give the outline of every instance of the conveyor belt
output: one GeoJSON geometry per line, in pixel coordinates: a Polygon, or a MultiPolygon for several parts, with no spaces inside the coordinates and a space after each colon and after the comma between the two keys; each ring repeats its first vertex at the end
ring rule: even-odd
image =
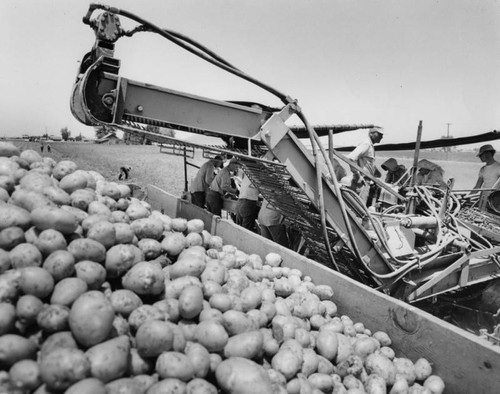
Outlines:
{"type": "MultiPolygon", "coordinates": [[[[287,224],[300,232],[305,241],[309,256],[322,264],[332,267],[332,263],[326,247],[320,216],[306,194],[299,188],[294,186],[290,183],[291,175],[283,164],[253,160],[248,157],[239,157],[238,159],[244,172],[258,189],[262,196],[274,206],[284,217],[287,224]]],[[[370,277],[365,274],[362,267],[357,261],[346,246],[334,256],[336,263],[342,273],[358,279],[365,283],[372,283],[370,277]]],[[[339,241],[339,235],[329,228],[328,234],[331,246],[339,241]]]]}

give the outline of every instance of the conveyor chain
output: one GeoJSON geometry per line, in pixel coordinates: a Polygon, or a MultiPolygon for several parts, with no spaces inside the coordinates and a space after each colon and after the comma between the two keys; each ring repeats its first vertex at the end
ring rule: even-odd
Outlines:
{"type": "MultiPolygon", "coordinates": [[[[239,157],[243,170],[265,199],[271,203],[284,217],[287,224],[298,230],[303,238],[310,257],[323,264],[331,267],[332,265],[326,246],[324,235],[319,214],[307,195],[299,188],[292,185],[291,176],[284,164],[253,160],[248,157],[239,157]]],[[[336,261],[340,271],[351,276],[360,276],[359,267],[355,267],[353,259],[348,258],[348,250],[343,248],[336,261]]],[[[339,240],[338,234],[328,227],[328,234],[331,246],[339,240]]],[[[362,278],[365,283],[367,278],[362,278]]]]}

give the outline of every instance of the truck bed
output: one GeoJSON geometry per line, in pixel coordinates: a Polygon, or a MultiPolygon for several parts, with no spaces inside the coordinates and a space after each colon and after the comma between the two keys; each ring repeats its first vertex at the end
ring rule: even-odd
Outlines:
{"type": "Polygon", "coordinates": [[[464,394],[500,392],[500,346],[496,346],[486,340],[452,325],[404,302],[388,296],[279,245],[191,204],[152,185],[147,187],[147,200],[152,207],[172,217],[198,218],[203,220],[208,231],[223,238],[225,244],[231,244],[247,253],[254,253],[263,257],[270,252],[279,253],[282,257],[284,266],[300,269],[304,275],[309,275],[316,284],[328,284],[334,289],[336,302],[341,314],[350,316],[355,321],[362,321],[372,332],[380,330],[387,332],[393,341],[393,347],[398,357],[407,357],[414,361],[421,357],[427,358],[433,365],[434,373],[438,375],[446,382],[446,393],[464,394]]]}

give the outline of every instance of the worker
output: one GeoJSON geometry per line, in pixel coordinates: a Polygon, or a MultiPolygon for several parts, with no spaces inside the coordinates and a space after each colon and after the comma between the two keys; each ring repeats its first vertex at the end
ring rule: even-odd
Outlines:
{"type": "MultiPolygon", "coordinates": [[[[352,152],[347,155],[347,158],[354,161],[360,167],[369,174],[376,177],[380,177],[381,173],[375,165],[375,153],[374,144],[379,143],[383,137],[383,131],[379,128],[371,128],[366,139],[359,144],[352,152]]],[[[362,200],[369,205],[371,205],[371,199],[369,196],[372,182],[369,179],[365,180],[361,173],[353,168],[352,170],[353,174],[351,188],[357,192],[362,200]]]]}
{"type": "Polygon", "coordinates": [[[129,172],[131,171],[132,167],[128,165],[126,165],[120,167],[120,171],[118,179],[120,180],[125,179],[125,180],[129,178],[129,172]]]}
{"type": "MultiPolygon", "coordinates": [[[[491,144],[487,144],[480,147],[477,157],[485,164],[480,170],[478,179],[474,188],[475,190],[480,189],[498,189],[500,186],[500,163],[495,160],[494,156],[496,151],[491,144]]],[[[479,202],[478,208],[482,210],[486,210],[488,197],[494,190],[485,190],[481,192],[479,202]]]]}
{"type": "Polygon", "coordinates": [[[256,231],[256,221],[259,211],[258,203],[259,191],[253,184],[249,178],[244,172],[241,176],[242,178],[241,185],[239,191],[239,197],[236,206],[236,224],[237,224],[251,231],[256,231]]]}
{"type": "Polygon", "coordinates": [[[444,174],[444,170],[438,165],[426,159],[421,159],[418,163],[417,167],[418,171],[416,175],[416,185],[421,185],[434,186],[443,189],[445,189],[447,186],[443,178],[444,174]]]}
{"type": "Polygon", "coordinates": [[[383,164],[382,162],[381,168],[387,172],[385,179],[385,182],[390,184],[401,183],[405,182],[403,176],[404,176],[406,172],[406,166],[398,164],[397,160],[393,158],[388,158],[383,164]]]}
{"type": "Polygon", "coordinates": [[[215,215],[221,216],[223,201],[223,199],[227,194],[236,196],[238,194],[238,190],[231,186],[231,181],[232,173],[236,172],[238,168],[238,163],[235,159],[231,159],[227,166],[224,167],[220,170],[211,183],[207,192],[206,201],[207,209],[215,215]]]}
{"type": "Polygon", "coordinates": [[[287,233],[287,228],[283,222],[284,218],[282,214],[271,205],[268,201],[264,199],[258,214],[258,220],[260,228],[261,236],[271,240],[285,247],[289,248],[289,241],[287,233]]]}
{"type": "Polygon", "coordinates": [[[216,171],[221,168],[223,164],[223,158],[219,155],[217,155],[212,158],[204,163],[199,169],[195,176],[192,180],[190,185],[191,201],[193,204],[202,208],[205,208],[206,202],[206,195],[211,184],[216,175],[216,171]]]}

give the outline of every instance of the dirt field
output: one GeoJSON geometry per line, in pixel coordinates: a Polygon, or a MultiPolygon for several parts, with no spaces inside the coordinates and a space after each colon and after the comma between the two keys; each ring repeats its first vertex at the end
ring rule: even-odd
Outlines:
{"type": "MultiPolygon", "coordinates": [[[[119,170],[120,166],[127,165],[131,166],[130,178],[125,182],[135,184],[143,188],[149,184],[157,186],[175,195],[181,195],[184,188],[184,161],[182,157],[161,153],[159,146],[141,145],[104,145],[89,143],[63,142],[50,142],[51,152],[44,151],[43,156],[52,157],[55,161],[66,160],[73,160],[81,169],[98,171],[109,181],[118,181],[119,170]]],[[[10,141],[22,149],[33,149],[40,153],[40,143],[17,141],[10,141]]],[[[187,160],[199,166],[204,160],[198,152],[197,157],[187,160]]],[[[188,180],[195,174],[196,168],[188,165],[188,180]]]]}
{"type": "MultiPolygon", "coordinates": [[[[159,146],[137,145],[102,145],[91,143],[61,142],[54,142],[50,143],[52,149],[51,153],[44,152],[44,155],[52,157],[57,161],[63,160],[73,160],[82,169],[99,171],[107,180],[118,181],[119,167],[127,164],[133,167],[128,182],[136,184],[143,188],[149,184],[155,185],[175,195],[181,195],[184,188],[184,162],[182,157],[161,153],[159,146]]],[[[454,189],[469,189],[473,187],[477,179],[479,170],[482,165],[473,152],[449,152],[421,151],[421,157],[434,161],[445,169],[445,179],[452,177],[456,180],[454,189]]],[[[408,168],[413,164],[413,152],[394,152],[390,154],[408,168]]],[[[39,143],[16,140],[12,142],[22,149],[33,149],[39,152],[41,147],[39,143]]],[[[188,159],[188,162],[200,166],[205,160],[201,153],[198,149],[193,159],[188,159]]],[[[187,165],[187,181],[196,173],[196,167],[187,165]]],[[[390,156],[385,152],[381,152],[377,157],[378,166],[390,156]]]]}

